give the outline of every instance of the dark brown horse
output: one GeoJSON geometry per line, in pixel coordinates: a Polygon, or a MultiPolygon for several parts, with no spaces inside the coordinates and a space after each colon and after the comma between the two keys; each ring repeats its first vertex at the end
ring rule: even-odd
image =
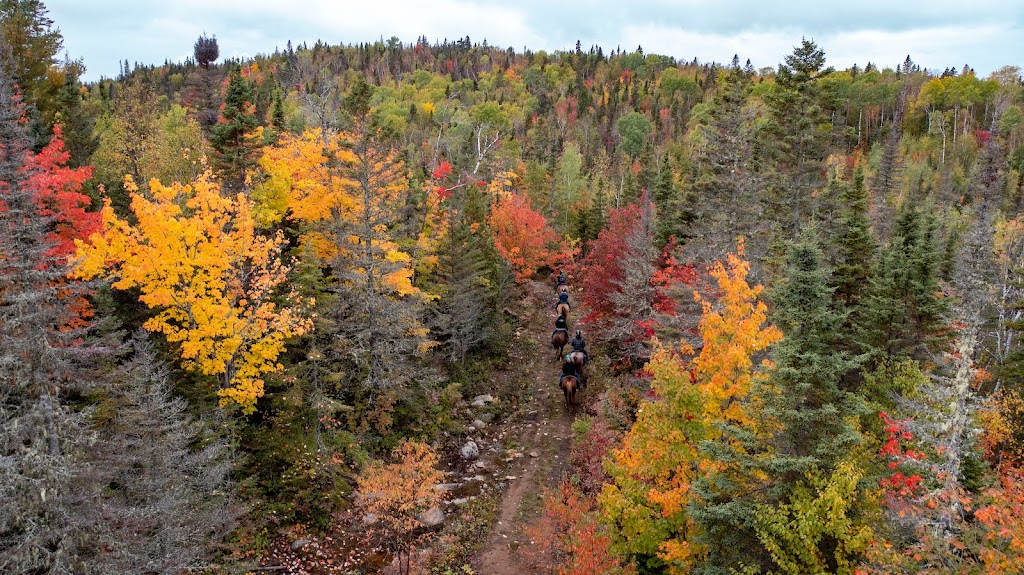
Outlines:
{"type": "Polygon", "coordinates": [[[556,360],[562,359],[563,351],[568,342],[568,332],[561,330],[554,331],[551,336],[551,345],[556,351],[556,360]]]}
{"type": "Polygon", "coordinates": [[[567,319],[569,314],[570,308],[569,304],[565,303],[559,303],[556,307],[557,314],[567,319]]]}
{"type": "Polygon", "coordinates": [[[576,372],[580,375],[580,383],[582,387],[586,386],[587,378],[584,371],[585,361],[585,356],[583,352],[577,351],[573,351],[570,355],[571,360],[574,364],[576,368],[576,372]]]}
{"type": "Polygon", "coordinates": [[[567,411],[571,412],[575,403],[575,397],[580,385],[576,377],[571,375],[567,375],[562,377],[559,384],[563,392],[567,411]]]}

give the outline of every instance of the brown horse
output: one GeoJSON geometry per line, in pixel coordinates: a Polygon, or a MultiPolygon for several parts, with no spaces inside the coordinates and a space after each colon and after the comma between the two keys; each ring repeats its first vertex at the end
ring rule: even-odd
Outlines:
{"type": "Polygon", "coordinates": [[[556,307],[557,314],[567,319],[569,314],[570,308],[569,304],[565,303],[559,303],[556,307]]]}
{"type": "Polygon", "coordinates": [[[573,351],[570,355],[570,359],[575,365],[577,373],[580,374],[580,383],[582,387],[586,386],[587,378],[584,371],[585,361],[585,356],[583,352],[577,351],[573,351]]]}
{"type": "Polygon", "coordinates": [[[562,357],[564,348],[568,342],[568,334],[566,331],[558,330],[551,334],[551,345],[556,351],[556,360],[562,357]]]}
{"type": "Polygon", "coordinates": [[[557,293],[559,294],[568,292],[568,288],[566,284],[562,284],[558,286],[558,290],[557,293]]]}
{"type": "Polygon", "coordinates": [[[571,412],[575,403],[575,397],[579,387],[579,382],[575,376],[567,375],[562,377],[559,384],[563,392],[567,411],[571,412]]]}

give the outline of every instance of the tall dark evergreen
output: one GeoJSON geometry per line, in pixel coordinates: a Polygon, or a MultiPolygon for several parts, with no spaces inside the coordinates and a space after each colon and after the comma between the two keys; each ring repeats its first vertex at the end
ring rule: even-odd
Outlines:
{"type": "Polygon", "coordinates": [[[814,220],[820,209],[815,191],[823,187],[824,161],[830,152],[831,128],[828,95],[819,80],[832,73],[833,69],[824,67],[825,53],[813,42],[804,38],[778,69],[775,88],[766,92],[765,99],[769,109],[771,122],[762,135],[761,145],[765,153],[774,160],[779,170],[773,186],[772,217],[784,225],[791,238],[797,234],[804,222],[814,220]]]}
{"type": "Polygon", "coordinates": [[[871,231],[871,224],[868,214],[868,193],[865,186],[863,169],[859,166],[854,174],[853,183],[834,181],[840,187],[838,219],[832,245],[835,261],[831,284],[834,290],[835,299],[843,305],[849,313],[845,326],[856,320],[857,313],[856,308],[860,305],[871,274],[871,268],[877,247],[871,231]]]}
{"type": "Polygon", "coordinates": [[[94,440],[85,451],[86,467],[76,480],[76,513],[81,533],[77,546],[82,568],[77,572],[100,575],[111,573],[178,573],[202,566],[210,551],[209,542],[221,540],[234,527],[238,512],[230,506],[227,449],[217,438],[204,435],[204,425],[188,417],[184,400],[173,397],[169,368],[157,356],[141,329],[132,341],[130,358],[111,377],[93,417],[94,440]]]}
{"type": "Polygon", "coordinates": [[[490,338],[493,331],[494,290],[490,272],[493,267],[483,248],[481,234],[474,234],[468,222],[460,217],[450,231],[440,260],[441,298],[435,314],[434,329],[447,348],[449,361],[465,364],[468,353],[485,344],[490,338]]]}
{"type": "Polygon", "coordinates": [[[216,124],[212,127],[211,144],[216,154],[216,166],[223,176],[226,187],[240,189],[244,184],[247,172],[255,164],[258,144],[255,140],[254,133],[259,124],[254,103],[254,96],[248,81],[242,78],[240,69],[236,67],[230,75],[226,96],[216,124]]]}
{"type": "Polygon", "coordinates": [[[773,349],[774,363],[764,400],[766,416],[779,426],[772,439],[773,450],[765,465],[773,483],[772,490],[774,501],[785,501],[793,483],[802,480],[811,469],[829,474],[860,440],[859,432],[850,423],[850,417],[860,414],[861,406],[857,397],[841,388],[840,381],[856,364],[841,347],[844,313],[835,311],[829,274],[814,231],[803,235],[789,250],[785,280],[771,293],[773,322],[783,333],[783,339],[773,349]]]}
{"type": "Polygon", "coordinates": [[[908,205],[903,205],[893,235],[881,252],[872,272],[863,302],[862,315],[856,330],[856,339],[861,351],[867,355],[873,363],[888,357],[907,357],[920,359],[940,340],[944,332],[943,325],[948,309],[948,302],[941,292],[940,277],[940,252],[936,236],[937,224],[934,218],[908,205]]]}
{"type": "Polygon", "coordinates": [[[725,73],[705,118],[696,122],[694,133],[704,140],[695,159],[687,210],[693,215],[685,234],[690,237],[689,250],[701,260],[712,261],[720,259],[734,245],[736,236],[745,236],[756,260],[759,243],[753,237],[759,223],[760,202],[756,194],[763,184],[755,154],[755,112],[746,106],[752,87],[751,76],[738,67],[732,67],[725,73]]]}

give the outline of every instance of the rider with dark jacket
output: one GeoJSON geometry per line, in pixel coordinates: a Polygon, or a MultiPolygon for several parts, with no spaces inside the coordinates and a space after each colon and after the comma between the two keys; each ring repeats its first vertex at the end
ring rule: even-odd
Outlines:
{"type": "Polygon", "coordinates": [[[576,330],[574,338],[570,342],[572,348],[574,352],[582,352],[584,355],[584,361],[589,363],[589,354],[586,349],[586,342],[582,334],[581,330],[576,330]]]}
{"type": "Polygon", "coordinates": [[[563,285],[567,285],[567,277],[564,270],[560,270],[556,282],[556,288],[563,285]]]}
{"type": "Polygon", "coordinates": [[[559,295],[559,299],[555,306],[556,308],[562,304],[569,304],[569,294],[566,292],[561,292],[559,295]]]}
{"type": "Polygon", "coordinates": [[[559,331],[565,332],[568,338],[568,333],[567,324],[566,320],[564,316],[559,315],[557,319],[556,318],[555,328],[552,333],[552,336],[559,331]]]}
{"type": "Polygon", "coordinates": [[[566,358],[563,364],[562,369],[561,376],[559,382],[560,386],[563,381],[564,381],[565,377],[570,376],[576,377],[578,381],[580,375],[577,373],[575,363],[571,359],[569,355],[566,355],[566,358]]]}

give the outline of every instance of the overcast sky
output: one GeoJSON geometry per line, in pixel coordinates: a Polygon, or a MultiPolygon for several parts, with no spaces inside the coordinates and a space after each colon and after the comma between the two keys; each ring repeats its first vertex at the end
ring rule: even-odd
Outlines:
{"type": "Polygon", "coordinates": [[[269,53],[288,42],[358,43],[396,36],[407,44],[424,34],[430,41],[470,37],[475,43],[486,39],[491,45],[549,51],[572,49],[579,38],[585,49],[596,43],[608,51],[618,46],[631,51],[641,44],[646,53],[659,53],[687,60],[728,62],[735,53],[758,68],[777,65],[805,35],[825,50],[828,64],[841,68],[870,61],[885,67],[899,65],[908,54],[920,66],[935,69],[968,64],[983,76],[1005,65],[1024,65],[1024,2],[1017,0],[841,0],[591,0],[568,2],[557,0],[218,0],[175,0],[160,3],[135,0],[43,0],[63,34],[68,55],[85,60],[88,80],[116,76],[122,59],[148,64],[182,60],[191,54],[194,40],[202,33],[216,35],[224,58],[269,53]]]}

